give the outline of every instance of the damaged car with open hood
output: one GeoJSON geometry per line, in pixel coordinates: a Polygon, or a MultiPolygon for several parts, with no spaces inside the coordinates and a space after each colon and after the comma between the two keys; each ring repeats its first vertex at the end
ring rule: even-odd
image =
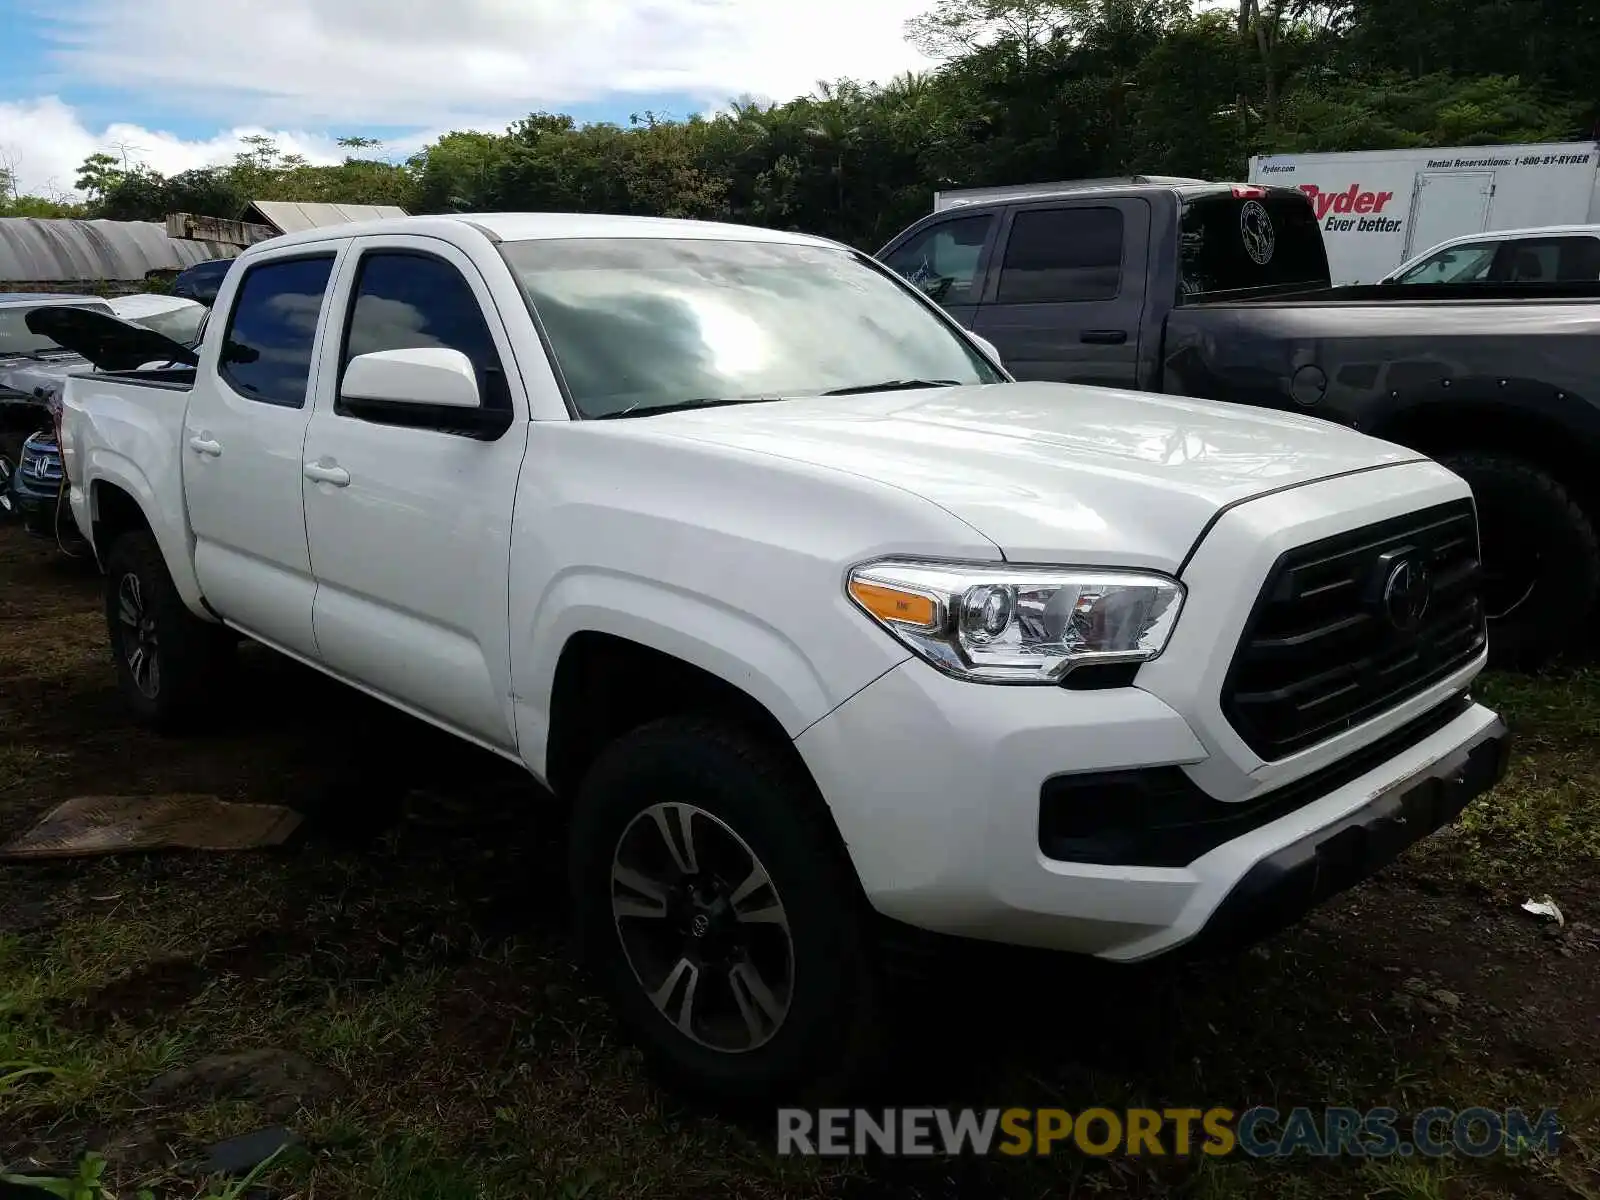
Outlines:
{"type": "Polygon", "coordinates": [[[19,518],[29,533],[60,541],[77,541],[77,531],[63,498],[58,433],[61,396],[67,379],[74,375],[144,366],[182,367],[194,363],[193,346],[199,342],[208,310],[193,301],[156,294],[138,294],[107,299],[82,295],[0,294],[0,434],[7,442],[0,450],[0,515],[19,518]],[[21,439],[15,457],[6,452],[21,439]]]}

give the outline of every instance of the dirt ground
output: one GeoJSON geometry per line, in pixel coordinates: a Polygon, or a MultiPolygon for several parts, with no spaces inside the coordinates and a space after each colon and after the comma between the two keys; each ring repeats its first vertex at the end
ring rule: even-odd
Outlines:
{"type": "Polygon", "coordinates": [[[1483,691],[1512,718],[1521,744],[1511,779],[1457,824],[1294,930],[1233,961],[1120,973],[1001,954],[909,1002],[900,1028],[908,1050],[887,1103],[1176,1107],[1321,1106],[1557,1109],[1566,1133],[1558,1156],[1320,1161],[1088,1158],[819,1162],[774,1156],[772,1113],[723,1117],[688,1109],[652,1085],[566,953],[560,844],[543,796],[513,769],[264,651],[246,650],[219,732],[198,740],[162,741],[131,727],[114,693],[95,571],[8,527],[0,530],[0,841],[22,831],[51,805],[76,794],[185,791],[292,805],[308,819],[287,847],[239,855],[171,853],[0,868],[0,1170],[71,1170],[88,1149],[107,1157],[106,1179],[124,1195],[208,1196],[196,1159],[210,1142],[282,1123],[301,1140],[266,1177],[275,1195],[446,1200],[471,1197],[1031,1197],[1112,1194],[1214,1197],[1600,1197],[1600,673],[1571,669],[1536,681],[1492,679],[1483,691]],[[1553,931],[1519,906],[1548,892],[1565,911],[1566,928],[1553,931]]]}

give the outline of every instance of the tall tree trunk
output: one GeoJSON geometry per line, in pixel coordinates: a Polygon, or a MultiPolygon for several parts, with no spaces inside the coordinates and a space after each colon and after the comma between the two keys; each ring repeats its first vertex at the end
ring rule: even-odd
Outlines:
{"type": "Polygon", "coordinates": [[[1276,130],[1278,116],[1278,83],[1275,64],[1275,54],[1281,22],[1284,0],[1272,0],[1270,11],[1264,15],[1259,0],[1240,0],[1238,15],[1238,30],[1242,46],[1248,46],[1253,32],[1256,51],[1261,65],[1265,122],[1269,132],[1276,130]]]}

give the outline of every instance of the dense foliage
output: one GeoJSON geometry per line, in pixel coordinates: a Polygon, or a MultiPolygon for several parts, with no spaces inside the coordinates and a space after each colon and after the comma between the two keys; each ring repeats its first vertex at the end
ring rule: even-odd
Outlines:
{"type": "Polygon", "coordinates": [[[672,120],[642,113],[629,124],[576,126],[570,117],[535,112],[500,134],[450,132],[404,163],[386,161],[367,139],[345,139],[351,155],[339,166],[312,166],[259,138],[229,166],[166,177],[98,154],[85,162],[80,180],[92,216],[158,220],[171,210],[235,217],[252,198],[398,203],[414,212],[462,210],[579,210],[727,219],[824,233],[872,249],[928,207],[933,189],[1138,172],[1238,178],[1254,152],[1550,140],[1593,136],[1597,105],[1587,67],[1600,57],[1600,5],[1591,0],[1227,0],[938,0],[934,9],[908,26],[908,36],[942,60],[937,70],[876,85],[847,81],[820,84],[812,95],[775,105],[744,101],[709,119],[672,120]]]}

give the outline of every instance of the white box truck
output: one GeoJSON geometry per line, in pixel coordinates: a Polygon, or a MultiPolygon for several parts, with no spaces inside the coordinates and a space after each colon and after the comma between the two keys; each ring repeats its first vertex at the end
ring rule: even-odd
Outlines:
{"type": "Polygon", "coordinates": [[[1326,245],[1334,284],[1375,283],[1402,261],[1452,237],[1485,231],[1565,224],[1600,223],[1600,142],[1581,142],[1254,156],[1248,174],[1250,183],[1297,186],[1313,200],[1326,245]]]}

